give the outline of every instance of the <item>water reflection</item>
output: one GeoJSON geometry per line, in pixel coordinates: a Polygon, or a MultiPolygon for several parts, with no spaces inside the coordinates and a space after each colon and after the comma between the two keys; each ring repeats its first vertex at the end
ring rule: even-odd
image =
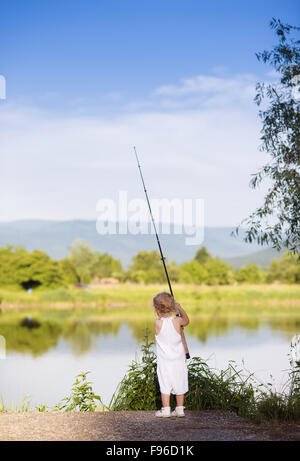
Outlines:
{"type": "MultiPolygon", "coordinates": [[[[56,317],[51,314],[53,318],[35,318],[33,315],[29,317],[20,312],[11,318],[2,315],[0,319],[0,334],[6,338],[6,350],[21,353],[29,353],[33,356],[37,357],[56,347],[62,339],[70,345],[70,353],[76,356],[88,353],[98,347],[99,336],[106,337],[110,336],[118,337],[122,325],[126,325],[130,332],[130,336],[138,343],[143,342],[147,330],[151,341],[154,341],[153,318],[134,318],[128,319],[106,318],[100,315],[82,315],[77,317],[72,314],[59,313],[56,317]]],[[[215,315],[198,315],[191,318],[190,324],[186,329],[186,333],[204,345],[211,338],[222,338],[230,336],[235,329],[241,329],[254,334],[267,325],[273,332],[278,332],[289,341],[295,333],[300,330],[300,317],[291,317],[279,316],[263,320],[256,317],[246,316],[234,317],[215,315]]]]}

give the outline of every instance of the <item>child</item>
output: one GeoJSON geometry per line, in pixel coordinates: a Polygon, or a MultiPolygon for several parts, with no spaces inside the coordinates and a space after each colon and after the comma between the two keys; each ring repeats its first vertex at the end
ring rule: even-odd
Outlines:
{"type": "Polygon", "coordinates": [[[162,402],[162,408],[154,414],[158,417],[184,416],[184,395],[188,390],[188,374],[185,359],[185,352],[181,336],[183,327],[189,324],[189,319],[186,313],[168,292],[163,292],[156,295],[153,299],[154,308],[159,318],[155,320],[156,343],[157,359],[157,373],[160,387],[162,402]],[[170,393],[175,394],[177,405],[175,410],[171,414],[170,407],[170,393]],[[176,317],[176,308],[180,315],[176,317]]]}

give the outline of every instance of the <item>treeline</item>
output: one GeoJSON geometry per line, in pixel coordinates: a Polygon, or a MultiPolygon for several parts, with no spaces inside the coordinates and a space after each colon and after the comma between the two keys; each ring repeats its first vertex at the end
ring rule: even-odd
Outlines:
{"type": "MultiPolygon", "coordinates": [[[[20,287],[26,290],[36,288],[53,288],[80,283],[86,284],[105,278],[114,278],[122,282],[128,281],[147,284],[165,282],[165,277],[158,251],[141,251],[132,258],[132,263],[126,271],[119,260],[106,253],[102,254],[92,249],[88,244],[81,240],[76,240],[72,245],[69,256],[58,261],[50,258],[48,254],[39,250],[29,252],[23,247],[14,247],[10,245],[0,248],[0,287],[20,287]]],[[[168,263],[168,270],[170,278],[174,283],[217,285],[226,285],[238,283],[250,283],[254,284],[278,282],[283,283],[300,283],[300,266],[298,256],[287,252],[279,260],[274,258],[268,269],[249,263],[237,270],[218,257],[212,257],[204,246],[197,251],[194,260],[179,265],[175,262],[168,263]]]]}

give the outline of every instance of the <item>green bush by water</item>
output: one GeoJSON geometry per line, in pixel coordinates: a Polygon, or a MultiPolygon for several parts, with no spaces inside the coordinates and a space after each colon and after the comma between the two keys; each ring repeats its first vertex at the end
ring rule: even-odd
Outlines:
{"type": "MultiPolygon", "coordinates": [[[[218,374],[211,369],[200,357],[193,357],[188,364],[189,391],[186,395],[184,405],[187,410],[214,410],[219,409],[233,411],[241,415],[246,414],[246,408],[250,407],[254,399],[254,388],[249,381],[249,377],[243,378],[241,371],[236,370],[232,364],[224,371],[222,371],[218,374]]],[[[156,370],[157,367],[156,356],[152,348],[153,343],[149,342],[147,333],[145,341],[142,347],[142,356],[140,361],[134,360],[130,366],[128,372],[119,385],[109,404],[109,408],[114,411],[125,410],[156,410],[161,408],[161,397],[156,370]]],[[[176,404],[175,396],[171,395],[171,406],[176,404]]]]}
{"type": "Polygon", "coordinates": [[[153,343],[149,342],[148,333],[145,338],[145,341],[141,348],[142,352],[141,362],[135,359],[129,367],[129,371],[124,377],[117,388],[108,406],[112,410],[153,410],[157,408],[160,396],[156,371],[156,356],[151,347],[153,343]]]}
{"type": "MultiPolygon", "coordinates": [[[[189,390],[185,397],[184,403],[186,410],[221,410],[232,411],[243,417],[259,422],[274,420],[281,421],[293,421],[300,420],[300,362],[290,371],[287,385],[290,389],[288,393],[277,393],[272,391],[269,385],[259,384],[252,373],[235,368],[234,362],[230,362],[227,369],[219,371],[210,368],[207,363],[199,357],[194,357],[188,363],[189,390]]],[[[149,342],[147,332],[142,349],[142,355],[141,360],[134,360],[130,366],[129,370],[119,385],[109,404],[109,408],[114,411],[127,410],[156,410],[161,408],[161,398],[156,371],[156,356],[152,349],[153,343],[149,342]]],[[[171,407],[176,405],[175,396],[171,395],[171,407]]]]}
{"type": "Polygon", "coordinates": [[[95,394],[92,388],[91,383],[87,381],[87,374],[91,372],[83,372],[77,375],[71,391],[70,395],[65,397],[62,401],[52,408],[55,411],[68,411],[91,412],[95,412],[97,405],[96,401],[102,402],[100,396],[95,394]]]}

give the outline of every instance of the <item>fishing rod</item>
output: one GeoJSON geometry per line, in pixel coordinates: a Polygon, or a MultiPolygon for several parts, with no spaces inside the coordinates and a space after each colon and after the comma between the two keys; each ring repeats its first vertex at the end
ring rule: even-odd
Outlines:
{"type": "MultiPolygon", "coordinates": [[[[143,186],[148,206],[151,218],[155,233],[160,253],[167,280],[169,287],[170,293],[174,299],[174,297],[166,265],[165,260],[160,243],[158,236],[157,231],[150,204],[146,188],[139,161],[135,145],[134,147],[134,151],[138,166],[143,186]]],[[[182,328],[182,342],[184,347],[186,358],[189,360],[190,356],[187,344],[183,330],[183,326],[182,328]]],[[[178,313],[177,311],[177,315],[179,315],[178,313]]]]}

